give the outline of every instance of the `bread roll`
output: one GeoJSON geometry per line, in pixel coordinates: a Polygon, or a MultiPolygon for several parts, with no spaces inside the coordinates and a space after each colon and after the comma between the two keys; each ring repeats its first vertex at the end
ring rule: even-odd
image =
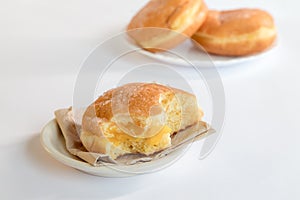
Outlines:
{"type": "Polygon", "coordinates": [[[149,155],[171,146],[171,135],[198,122],[203,115],[202,111],[198,107],[196,97],[193,95],[184,91],[154,83],[131,83],[108,91],[101,96],[93,103],[88,107],[84,114],[82,122],[82,130],[80,136],[81,141],[88,151],[107,155],[114,159],[122,155],[130,153],[137,153],[149,155]]]}
{"type": "Polygon", "coordinates": [[[202,24],[204,22],[207,12],[207,8],[203,0],[151,0],[148,4],[143,7],[132,19],[127,28],[129,34],[136,42],[140,46],[147,50],[154,52],[166,50],[176,46],[194,34],[202,24]],[[152,29],[143,29],[150,27],[152,29]]]}
{"type": "Polygon", "coordinates": [[[272,45],[276,37],[276,30],[272,16],[267,12],[257,9],[237,9],[239,10],[218,11],[210,10],[205,21],[198,31],[191,37],[202,46],[207,52],[219,55],[232,56],[242,56],[260,52],[266,49],[272,45]]]}

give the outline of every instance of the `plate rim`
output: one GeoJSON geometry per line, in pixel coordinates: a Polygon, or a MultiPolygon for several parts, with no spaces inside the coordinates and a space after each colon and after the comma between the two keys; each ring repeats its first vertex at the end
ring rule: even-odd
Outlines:
{"type": "MultiPolygon", "coordinates": [[[[126,171],[126,168],[130,168],[130,166],[124,166],[124,169],[118,169],[104,165],[98,166],[92,166],[91,164],[72,158],[74,156],[66,149],[67,153],[71,156],[67,156],[60,152],[55,148],[53,146],[48,140],[47,142],[49,131],[45,131],[49,128],[54,129],[50,126],[55,126],[56,130],[60,129],[58,124],[55,118],[47,123],[43,128],[40,135],[40,141],[42,146],[51,157],[63,164],[67,166],[89,174],[102,177],[117,178],[127,177],[141,175],[148,174],[162,170],[168,167],[172,164],[179,160],[185,153],[188,148],[184,149],[184,151],[179,151],[179,153],[175,154],[175,158],[170,162],[163,163],[163,167],[152,170],[141,172],[126,171]]],[[[148,163],[140,163],[143,165],[148,163]]],[[[55,133],[58,134],[58,132],[55,133]]]]}
{"type": "MultiPolygon", "coordinates": [[[[40,136],[40,142],[42,146],[51,157],[63,164],[67,166],[92,175],[103,177],[116,178],[133,176],[137,175],[141,175],[143,173],[127,173],[123,171],[116,170],[116,169],[105,166],[105,165],[97,167],[92,166],[86,162],[74,159],[63,154],[58,151],[50,145],[47,143],[46,138],[47,133],[46,129],[55,124],[56,128],[60,128],[55,118],[47,122],[47,123],[42,129],[40,136]],[[110,174],[106,174],[102,172],[101,171],[105,170],[103,171],[110,171],[110,174]]],[[[68,152],[72,157],[73,155],[68,152]]]]}
{"type": "MultiPolygon", "coordinates": [[[[242,56],[227,56],[217,55],[206,52],[205,52],[209,58],[209,60],[204,61],[194,60],[190,60],[191,63],[197,67],[203,68],[204,69],[208,69],[212,67],[210,63],[216,68],[225,68],[243,63],[252,61],[260,58],[271,52],[272,52],[272,50],[278,46],[278,41],[276,40],[271,46],[264,50],[264,51],[253,54],[242,56]],[[221,61],[223,60],[214,60],[214,58],[213,57],[227,58],[230,60],[221,61]]],[[[161,53],[153,53],[146,50],[136,45],[132,38],[128,36],[125,37],[126,42],[130,49],[135,49],[136,51],[138,47],[139,53],[153,59],[170,64],[174,64],[177,66],[185,67],[189,67],[189,65],[185,62],[178,62],[178,60],[181,60],[170,56],[166,56],[165,54],[161,53]]],[[[195,42],[194,41],[191,37],[191,43],[195,42]]],[[[196,48],[201,48],[196,46],[195,44],[196,48]]],[[[172,49],[170,49],[170,50],[172,54],[172,49]]],[[[183,44],[179,44],[178,46],[182,45],[183,44]]],[[[185,40],[183,43],[186,42],[185,40]]]]}

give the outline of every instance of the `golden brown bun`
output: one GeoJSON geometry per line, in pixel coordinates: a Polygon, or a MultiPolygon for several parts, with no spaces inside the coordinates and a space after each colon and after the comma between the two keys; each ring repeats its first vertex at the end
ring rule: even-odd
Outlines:
{"type": "Polygon", "coordinates": [[[193,35],[197,31],[204,21],[207,13],[207,8],[203,0],[152,0],[139,11],[132,19],[127,28],[129,34],[136,42],[140,46],[150,51],[155,52],[169,49],[174,47],[193,35]],[[156,27],[155,29],[143,29],[141,28],[156,27]]]}
{"type": "Polygon", "coordinates": [[[195,40],[208,52],[210,53],[228,56],[241,56],[260,52],[266,49],[272,45],[276,37],[276,32],[274,22],[272,16],[266,12],[258,9],[237,9],[239,10],[219,11],[210,10],[204,23],[196,33],[191,37],[195,40]]]}
{"type": "Polygon", "coordinates": [[[198,108],[196,97],[191,94],[181,90],[164,86],[159,84],[151,83],[131,83],[108,91],[101,96],[92,104],[88,107],[83,117],[82,124],[82,131],[80,138],[83,144],[88,151],[109,155],[113,158],[129,153],[141,153],[147,155],[154,153],[171,146],[171,135],[176,132],[198,122],[203,115],[202,111],[198,108]]]}

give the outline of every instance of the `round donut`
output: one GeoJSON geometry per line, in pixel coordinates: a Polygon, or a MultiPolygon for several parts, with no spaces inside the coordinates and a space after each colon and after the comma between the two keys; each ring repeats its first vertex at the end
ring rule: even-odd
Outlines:
{"type": "Polygon", "coordinates": [[[228,56],[242,56],[257,53],[263,51],[272,45],[276,37],[276,30],[272,16],[263,10],[255,9],[236,9],[238,10],[219,11],[209,10],[205,21],[198,31],[191,37],[197,42],[208,52],[214,54],[228,56]]]}
{"type": "Polygon", "coordinates": [[[174,47],[194,34],[204,22],[208,10],[206,4],[201,0],[151,0],[133,17],[127,28],[129,34],[135,41],[138,45],[145,49],[153,52],[166,50],[174,47]]]}

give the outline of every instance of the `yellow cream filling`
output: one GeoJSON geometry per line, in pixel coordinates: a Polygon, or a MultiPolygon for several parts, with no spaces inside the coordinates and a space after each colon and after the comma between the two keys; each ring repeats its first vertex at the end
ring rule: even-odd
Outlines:
{"type": "Polygon", "coordinates": [[[103,132],[106,138],[115,146],[122,149],[123,150],[132,153],[142,153],[148,155],[160,150],[161,150],[169,146],[170,146],[171,142],[170,135],[172,133],[172,129],[167,126],[163,126],[161,130],[155,135],[151,137],[147,138],[143,138],[133,137],[123,132],[113,123],[110,123],[104,126],[103,127],[103,132]]]}

